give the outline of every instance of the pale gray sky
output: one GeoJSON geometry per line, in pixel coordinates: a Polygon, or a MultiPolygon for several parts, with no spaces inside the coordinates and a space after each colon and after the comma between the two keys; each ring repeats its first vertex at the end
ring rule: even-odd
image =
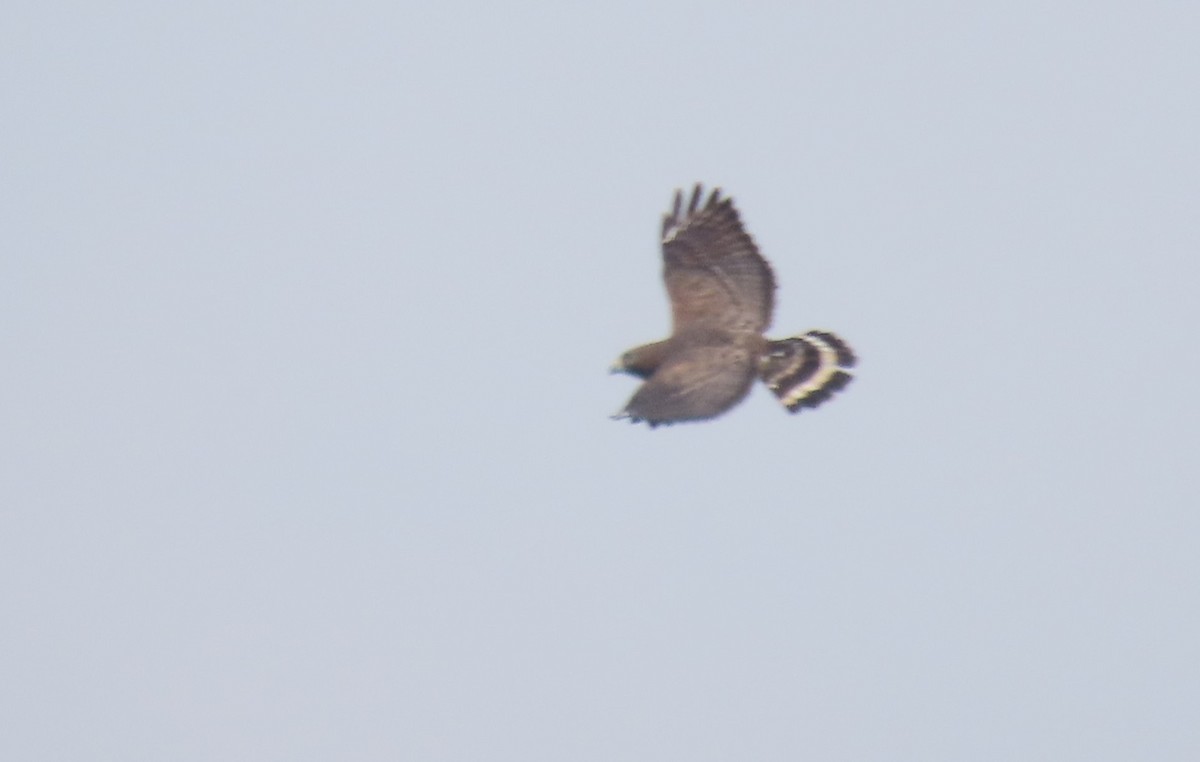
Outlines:
{"type": "Polygon", "coordinates": [[[0,26],[5,115],[0,125],[0,566],[0,758],[7,760],[775,761],[888,762],[1190,760],[1200,755],[1200,408],[1196,400],[1200,213],[1200,7],[1190,3],[514,3],[222,3],[16,3],[0,26]],[[667,331],[655,232],[674,188],[701,180],[732,194],[781,281],[775,334],[823,326],[845,335],[863,359],[858,381],[822,410],[789,417],[763,388],[722,420],[652,431],[608,420],[636,385],[605,371],[621,350],[667,331]]]}

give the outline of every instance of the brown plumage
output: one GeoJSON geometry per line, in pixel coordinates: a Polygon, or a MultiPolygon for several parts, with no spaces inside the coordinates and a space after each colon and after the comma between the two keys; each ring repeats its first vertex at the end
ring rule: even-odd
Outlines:
{"type": "Polygon", "coordinates": [[[674,321],[670,338],[624,352],[613,369],[645,380],[622,411],[614,417],[655,425],[712,418],[732,408],[747,395],[755,379],[760,377],[790,412],[819,405],[849,383],[855,358],[847,344],[831,332],[815,331],[773,342],[762,335],[771,322],[775,285],[772,271],[743,227],[731,199],[722,198],[717,188],[704,201],[702,185],[696,184],[686,208],[681,190],[676,192],[672,210],[664,216],[661,235],[665,280],[674,321]]]}

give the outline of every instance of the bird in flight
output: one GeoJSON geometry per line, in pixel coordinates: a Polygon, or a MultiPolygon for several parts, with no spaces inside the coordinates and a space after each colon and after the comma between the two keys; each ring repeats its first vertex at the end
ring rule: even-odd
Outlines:
{"type": "Polygon", "coordinates": [[[747,396],[755,378],[761,379],[790,413],[818,406],[850,383],[856,359],[848,344],[831,332],[818,330],[774,341],[764,336],[773,312],[775,283],[771,269],[744,228],[730,198],[722,198],[718,188],[705,198],[702,186],[697,183],[685,208],[683,192],[676,190],[672,209],[663,217],[661,233],[665,282],[672,310],[672,332],[668,338],[624,352],[612,368],[644,380],[627,404],[614,418],[656,425],[710,419],[730,410],[747,396]]]}

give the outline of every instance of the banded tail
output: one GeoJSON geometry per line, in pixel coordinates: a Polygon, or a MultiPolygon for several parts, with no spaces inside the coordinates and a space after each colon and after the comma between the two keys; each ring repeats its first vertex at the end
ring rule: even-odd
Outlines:
{"type": "Polygon", "coordinates": [[[847,386],[853,377],[849,370],[856,364],[856,357],[846,343],[833,333],[815,330],[799,336],[769,342],[766,353],[760,365],[760,378],[792,414],[803,408],[815,408],[847,386]]]}

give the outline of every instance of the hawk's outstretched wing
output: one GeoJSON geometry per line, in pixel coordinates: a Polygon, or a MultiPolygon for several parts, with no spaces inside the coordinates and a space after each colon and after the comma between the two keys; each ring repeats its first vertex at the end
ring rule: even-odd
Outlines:
{"type": "Polygon", "coordinates": [[[762,333],[770,323],[773,306],[775,284],[770,268],[743,227],[731,199],[721,199],[719,189],[714,189],[703,204],[703,188],[697,183],[685,210],[682,191],[676,191],[672,212],[664,215],[662,229],[664,276],[673,312],[673,333],[679,334],[695,327],[706,327],[732,331],[762,333]]]}

